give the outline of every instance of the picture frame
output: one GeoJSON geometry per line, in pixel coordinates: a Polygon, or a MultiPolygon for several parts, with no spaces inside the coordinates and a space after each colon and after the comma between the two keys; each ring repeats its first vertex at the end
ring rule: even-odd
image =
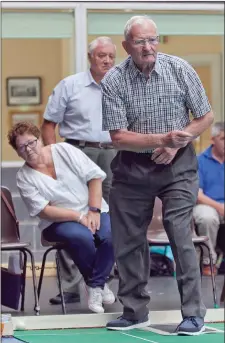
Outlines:
{"type": "Polygon", "coordinates": [[[11,127],[16,124],[23,121],[30,122],[35,125],[35,126],[40,127],[41,123],[41,111],[32,110],[28,111],[21,111],[17,110],[19,111],[14,111],[10,112],[10,127],[11,127]]]}
{"type": "Polygon", "coordinates": [[[42,93],[41,84],[41,78],[39,77],[8,77],[6,80],[7,106],[29,105],[40,105],[42,100],[41,93],[42,93]]]}

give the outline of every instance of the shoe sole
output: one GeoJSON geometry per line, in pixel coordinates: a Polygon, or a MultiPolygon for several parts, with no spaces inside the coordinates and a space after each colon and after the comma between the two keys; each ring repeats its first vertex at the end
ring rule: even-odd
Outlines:
{"type": "Polygon", "coordinates": [[[193,336],[201,335],[200,334],[205,331],[205,326],[203,326],[200,331],[196,332],[190,332],[180,331],[176,334],[180,335],[193,336]]]}
{"type": "Polygon", "coordinates": [[[102,311],[97,311],[93,308],[92,307],[92,306],[88,304],[88,307],[92,312],[97,313],[104,313],[104,309],[100,310],[102,311]]]}
{"type": "Polygon", "coordinates": [[[150,324],[150,319],[146,322],[145,322],[137,324],[132,325],[128,327],[106,327],[106,329],[111,330],[124,331],[133,329],[142,328],[149,326],[151,323],[150,324]]]}

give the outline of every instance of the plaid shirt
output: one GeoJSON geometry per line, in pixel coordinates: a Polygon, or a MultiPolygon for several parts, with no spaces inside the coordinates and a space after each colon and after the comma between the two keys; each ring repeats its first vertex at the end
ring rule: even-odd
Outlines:
{"type": "Polygon", "coordinates": [[[205,115],[211,108],[202,84],[195,70],[185,61],[180,58],[158,52],[155,66],[148,79],[138,70],[130,56],[124,61],[110,70],[102,80],[101,85],[103,96],[102,102],[103,124],[103,130],[107,131],[127,128],[130,131],[146,134],[151,133],[164,133],[176,130],[183,130],[190,122],[190,110],[195,119],[205,115]]]}

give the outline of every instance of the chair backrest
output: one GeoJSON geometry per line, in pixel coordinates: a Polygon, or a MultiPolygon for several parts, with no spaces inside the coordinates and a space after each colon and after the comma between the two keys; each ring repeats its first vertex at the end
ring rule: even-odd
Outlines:
{"type": "Polygon", "coordinates": [[[154,207],[152,220],[148,228],[148,232],[153,232],[164,231],[164,228],[162,220],[162,203],[160,199],[156,197],[154,207]]]}
{"type": "MultiPolygon", "coordinates": [[[[20,241],[20,237],[18,227],[16,221],[13,217],[3,199],[1,195],[1,243],[15,243],[20,241]]],[[[11,193],[8,188],[1,186],[1,190],[6,198],[8,202],[14,213],[15,213],[12,197],[11,193]]]]}

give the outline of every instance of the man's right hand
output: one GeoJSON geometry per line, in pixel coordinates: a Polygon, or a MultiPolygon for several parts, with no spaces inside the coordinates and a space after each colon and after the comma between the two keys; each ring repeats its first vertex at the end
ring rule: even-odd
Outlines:
{"type": "Polygon", "coordinates": [[[224,210],[225,211],[224,203],[218,203],[217,208],[216,208],[218,213],[219,213],[220,216],[224,218],[225,216],[224,210]]]}
{"type": "Polygon", "coordinates": [[[192,134],[182,131],[172,131],[164,135],[163,140],[163,146],[165,147],[176,148],[180,148],[184,147],[190,142],[194,139],[193,138],[192,134]]]}

